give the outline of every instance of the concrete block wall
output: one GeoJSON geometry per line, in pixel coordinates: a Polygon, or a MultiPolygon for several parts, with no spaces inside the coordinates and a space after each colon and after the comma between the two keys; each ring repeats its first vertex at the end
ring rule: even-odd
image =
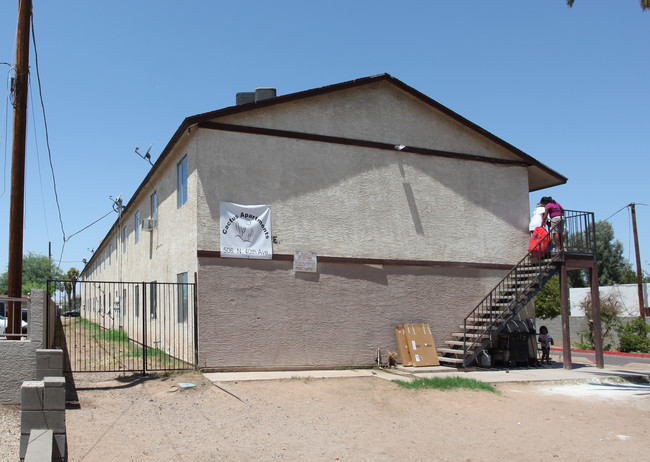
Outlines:
{"type": "Polygon", "coordinates": [[[20,461],[24,460],[29,446],[30,436],[34,430],[51,430],[53,439],[51,461],[67,461],[66,425],[65,420],[65,377],[44,377],[43,380],[33,381],[25,381],[21,388],[21,428],[20,451],[20,461]]]}
{"type": "Polygon", "coordinates": [[[45,300],[47,294],[42,290],[33,290],[30,296],[27,339],[21,340],[0,340],[0,404],[16,404],[20,403],[21,394],[20,390],[23,380],[35,380],[36,360],[36,351],[43,348],[45,300]]]}
{"type": "Polygon", "coordinates": [[[36,350],[36,363],[35,380],[41,380],[46,377],[59,377],[63,375],[63,350],[43,349],[36,350]]]}

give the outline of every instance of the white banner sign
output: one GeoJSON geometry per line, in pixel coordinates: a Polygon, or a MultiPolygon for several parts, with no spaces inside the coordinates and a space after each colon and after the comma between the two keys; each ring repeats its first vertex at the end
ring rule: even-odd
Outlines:
{"type": "Polygon", "coordinates": [[[260,259],[272,259],[271,219],[270,206],[266,205],[256,205],[250,206],[237,204],[229,202],[220,202],[220,245],[222,257],[260,259]]]}

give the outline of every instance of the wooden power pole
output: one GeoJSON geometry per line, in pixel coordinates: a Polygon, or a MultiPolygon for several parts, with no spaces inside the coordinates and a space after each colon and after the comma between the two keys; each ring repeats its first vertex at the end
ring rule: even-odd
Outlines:
{"type": "Polygon", "coordinates": [[[632,222],[634,242],[636,258],[637,278],[638,294],[640,317],[645,321],[645,310],[643,292],[643,286],[642,282],[643,280],[639,247],[637,228],[636,222],[635,203],[630,203],[632,222]]]}
{"type": "MultiPolygon", "coordinates": [[[[16,56],[13,91],[14,99],[12,146],[11,195],[9,225],[8,285],[8,297],[13,298],[20,298],[22,294],[23,244],[23,227],[24,205],[26,127],[27,123],[27,101],[29,70],[29,36],[32,5],[31,0],[18,0],[18,20],[16,40],[16,56]]],[[[7,333],[21,334],[21,304],[17,302],[9,302],[7,333]]],[[[6,335],[8,339],[17,340],[19,336],[6,335]]]]}

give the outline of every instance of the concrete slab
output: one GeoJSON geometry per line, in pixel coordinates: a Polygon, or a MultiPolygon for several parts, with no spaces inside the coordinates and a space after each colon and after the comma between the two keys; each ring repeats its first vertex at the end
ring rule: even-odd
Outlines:
{"type": "Polygon", "coordinates": [[[431,367],[405,367],[399,366],[395,369],[317,370],[292,371],[248,372],[230,372],[204,373],[205,377],[214,382],[299,379],[314,378],[322,379],[331,378],[374,377],[386,380],[410,380],[421,377],[434,377],[459,376],[491,383],[518,382],[556,382],[601,380],[621,378],[650,379],[650,367],[632,369],[607,367],[599,369],[592,365],[584,364],[574,364],[571,370],[565,370],[560,362],[553,365],[534,368],[502,369],[459,369],[441,366],[431,367]]]}

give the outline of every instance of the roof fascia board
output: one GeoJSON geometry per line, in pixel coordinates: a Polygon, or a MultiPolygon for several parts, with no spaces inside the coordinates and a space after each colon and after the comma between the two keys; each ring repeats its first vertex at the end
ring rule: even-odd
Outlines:
{"type": "MultiPolygon", "coordinates": [[[[364,140],[330,136],[301,132],[281,130],[216,122],[201,122],[197,124],[197,128],[252,134],[328,143],[362,147],[384,150],[394,151],[398,149],[394,144],[364,140]]],[[[408,146],[400,147],[399,151],[461,160],[482,162],[494,164],[515,165],[527,167],[529,164],[519,161],[452,152],[448,151],[438,150],[408,146]]]]}

